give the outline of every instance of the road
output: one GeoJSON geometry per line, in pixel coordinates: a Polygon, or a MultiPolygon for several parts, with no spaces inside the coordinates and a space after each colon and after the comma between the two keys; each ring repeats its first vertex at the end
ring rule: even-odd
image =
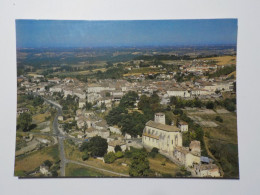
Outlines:
{"type": "Polygon", "coordinates": [[[65,156],[64,145],[64,141],[63,143],[64,137],[64,133],[60,131],[58,121],[58,116],[62,115],[62,107],[58,104],[52,101],[48,100],[44,98],[45,101],[51,104],[56,108],[57,112],[53,121],[53,132],[58,138],[59,147],[60,165],[60,176],[64,177],[65,176],[65,172],[66,160],[67,160],[65,156]]]}
{"type": "Polygon", "coordinates": [[[65,177],[65,168],[67,163],[71,163],[76,164],[94,169],[105,172],[120,176],[121,177],[129,177],[129,175],[123,174],[108,170],[92,166],[81,162],[68,159],[66,157],[64,149],[64,140],[67,139],[71,139],[75,141],[82,142],[84,142],[84,140],[79,139],[70,137],[68,136],[63,132],[59,129],[58,118],[58,116],[62,115],[62,107],[58,104],[57,103],[47,99],[43,98],[44,100],[50,104],[51,104],[56,108],[57,112],[53,121],[53,134],[43,133],[33,133],[36,134],[46,135],[53,136],[57,136],[59,145],[60,166],[60,175],[61,177],[65,177]]]}

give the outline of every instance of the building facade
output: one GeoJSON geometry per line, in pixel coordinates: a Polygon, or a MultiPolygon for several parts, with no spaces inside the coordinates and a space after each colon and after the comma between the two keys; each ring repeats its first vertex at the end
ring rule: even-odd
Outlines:
{"type": "Polygon", "coordinates": [[[176,147],[181,146],[182,146],[182,135],[180,131],[180,129],[175,126],[166,125],[165,122],[165,115],[162,113],[157,113],[156,112],[154,121],[148,121],[143,131],[142,142],[144,146],[152,148],[155,147],[159,149],[160,150],[167,152],[173,152],[176,147]]]}

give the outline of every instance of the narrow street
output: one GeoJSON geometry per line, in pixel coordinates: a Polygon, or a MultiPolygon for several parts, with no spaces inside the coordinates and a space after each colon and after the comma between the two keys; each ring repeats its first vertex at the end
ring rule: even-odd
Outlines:
{"type": "Polygon", "coordinates": [[[60,165],[60,176],[62,177],[66,176],[65,175],[66,157],[65,156],[64,146],[63,139],[64,141],[63,133],[59,130],[58,123],[58,115],[59,117],[62,113],[62,109],[60,105],[56,103],[45,99],[48,103],[52,104],[57,110],[57,113],[53,121],[53,132],[58,138],[59,147],[60,165]]]}

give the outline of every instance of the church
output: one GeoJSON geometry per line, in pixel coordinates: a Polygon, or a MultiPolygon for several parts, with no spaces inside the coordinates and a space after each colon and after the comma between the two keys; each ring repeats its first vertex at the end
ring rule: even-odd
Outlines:
{"type": "Polygon", "coordinates": [[[166,125],[165,122],[165,114],[163,113],[156,113],[154,117],[154,121],[151,120],[147,122],[145,127],[143,131],[142,140],[143,145],[146,147],[151,148],[155,147],[162,151],[170,153],[174,151],[176,147],[182,147],[182,135],[181,131],[178,127],[171,125],[166,125]]]}

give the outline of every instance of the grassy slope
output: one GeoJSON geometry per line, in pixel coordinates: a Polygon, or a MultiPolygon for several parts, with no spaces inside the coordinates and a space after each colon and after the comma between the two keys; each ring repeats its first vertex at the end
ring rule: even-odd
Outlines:
{"type": "Polygon", "coordinates": [[[37,151],[31,153],[27,155],[21,157],[17,157],[15,160],[15,175],[18,176],[17,174],[22,171],[28,172],[26,171],[31,171],[40,166],[45,160],[56,161],[59,159],[58,154],[59,156],[58,149],[58,145],[52,145],[54,146],[47,147],[37,151]]]}
{"type": "Polygon", "coordinates": [[[235,113],[231,113],[227,114],[217,114],[222,117],[224,121],[222,123],[215,121],[215,117],[218,115],[200,115],[201,118],[209,120],[216,122],[219,126],[214,128],[203,128],[206,134],[210,134],[204,138],[208,147],[210,151],[214,156],[217,160],[218,162],[221,166],[224,172],[224,177],[232,178],[236,178],[239,176],[238,163],[238,156],[237,133],[237,118],[235,113]]]}

